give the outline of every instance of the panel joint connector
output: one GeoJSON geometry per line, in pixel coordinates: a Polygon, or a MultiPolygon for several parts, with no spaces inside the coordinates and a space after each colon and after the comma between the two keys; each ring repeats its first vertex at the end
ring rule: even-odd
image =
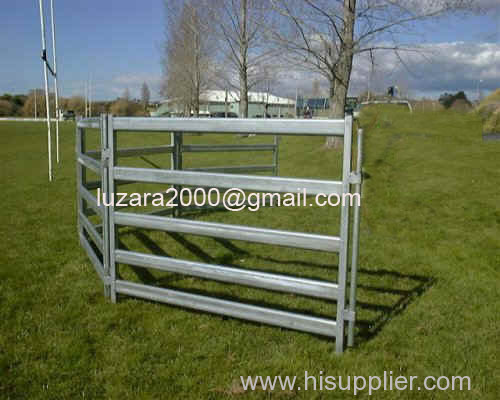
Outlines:
{"type": "Polygon", "coordinates": [[[344,320],[351,321],[355,321],[356,317],[356,313],[353,311],[352,311],[345,309],[343,314],[344,316],[344,320]]]}
{"type": "Polygon", "coordinates": [[[361,173],[353,172],[351,172],[349,176],[349,183],[352,184],[361,184],[362,180],[362,178],[361,173]]]}
{"type": "Polygon", "coordinates": [[[102,157],[102,161],[106,161],[107,163],[111,157],[111,151],[108,147],[108,149],[104,149],[102,152],[101,159],[102,157]]]}

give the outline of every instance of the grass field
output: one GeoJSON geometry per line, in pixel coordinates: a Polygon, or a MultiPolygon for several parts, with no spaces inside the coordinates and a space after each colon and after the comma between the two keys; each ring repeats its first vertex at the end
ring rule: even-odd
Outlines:
{"type": "MultiPolygon", "coordinates": [[[[357,345],[339,357],[334,354],[334,343],[326,338],[122,297],[115,306],[104,297],[102,285],[77,240],[73,123],[64,123],[61,134],[62,163],[55,169],[56,181],[47,183],[45,126],[41,123],[0,123],[1,186],[2,192],[0,258],[0,399],[59,399],[132,398],[136,399],[301,398],[339,398],[353,394],[340,391],[243,391],[238,377],[250,375],[297,375],[297,386],[304,386],[304,371],[313,376],[382,375],[384,371],[393,371],[394,375],[432,376],[471,376],[472,391],[379,391],[375,398],[474,399],[497,399],[500,391],[499,369],[500,361],[500,142],[481,142],[481,122],[475,114],[461,115],[450,112],[414,113],[385,107],[365,110],[362,121],[365,128],[365,182],[362,208],[357,345]]],[[[335,279],[337,259],[321,253],[147,231],[124,230],[121,234],[122,246],[181,258],[278,271],[310,277],[335,279]]],[[[331,303],[171,275],[122,268],[120,272],[129,279],[232,298],[332,316],[335,308],[331,303]]],[[[200,219],[321,233],[337,234],[338,209],[314,208],[268,208],[255,212],[203,214],[200,219]]],[[[285,138],[280,147],[281,176],[329,177],[340,173],[339,152],[323,150],[321,139],[285,138]]],[[[239,159],[189,156],[185,165],[229,165],[235,162],[258,164],[270,155],[246,155],[239,159]]],[[[122,145],[168,143],[168,137],[145,135],[138,138],[124,135],[122,145]]],[[[127,161],[133,165],[168,165],[167,157],[157,156],[127,161]]],[[[207,142],[205,136],[189,136],[188,142],[207,142]]],[[[232,139],[236,141],[259,142],[264,138],[232,139]]],[[[357,397],[368,397],[367,391],[357,397]]]]}

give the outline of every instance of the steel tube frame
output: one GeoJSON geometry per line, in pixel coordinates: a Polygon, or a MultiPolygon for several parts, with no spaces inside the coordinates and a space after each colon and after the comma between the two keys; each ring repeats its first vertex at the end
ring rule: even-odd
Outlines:
{"type": "MultiPolygon", "coordinates": [[[[357,271],[359,251],[359,240],[360,218],[360,205],[355,203],[353,207],[353,226],[352,239],[351,270],[350,283],[349,306],[348,308],[349,312],[354,313],[356,308],[357,271]]],[[[361,198],[362,180],[363,146],[363,130],[358,128],[357,141],[357,150],[356,173],[359,177],[359,183],[354,184],[354,193],[358,193],[361,198]]],[[[355,321],[351,320],[348,324],[347,345],[350,346],[354,346],[354,337],[355,321]]]]}
{"type": "MultiPolygon", "coordinates": [[[[118,293],[160,302],[318,334],[336,338],[336,353],[344,351],[345,326],[347,322],[347,345],[353,344],[355,322],[357,261],[359,250],[359,207],[355,206],[351,218],[349,201],[342,205],[339,236],[320,235],[183,219],[179,219],[179,210],[171,217],[115,211],[114,206],[98,207],[96,199],[88,189],[84,174],[86,168],[93,170],[99,165],[103,193],[114,193],[116,186],[123,182],[167,183],[179,187],[188,186],[217,187],[270,192],[293,192],[306,187],[308,194],[350,193],[352,187],[356,193],[361,193],[362,131],[358,134],[358,152],[356,171],[352,171],[352,115],[343,120],[293,121],[280,120],[274,123],[270,120],[207,120],[186,118],[178,119],[114,118],[107,114],[99,120],[89,119],[77,123],[77,160],[79,233],[82,244],[99,274],[104,271],[103,281],[109,289],[105,292],[116,303],[118,293]],[[337,282],[330,282],[184,260],[117,249],[118,226],[123,226],[176,232],[180,233],[339,253],[339,265],[337,282]],[[279,136],[288,134],[297,135],[343,136],[342,181],[287,178],[274,176],[240,175],[213,172],[225,167],[194,168],[189,170],[182,169],[182,152],[265,150],[273,152],[274,175],[278,174],[279,136]],[[336,301],[336,318],[328,319],[305,315],[140,284],[117,279],[118,263],[161,270],[230,283],[336,301]],[[254,133],[274,135],[273,145],[216,145],[182,145],[183,132],[226,133],[254,133]],[[133,131],[156,131],[171,134],[171,144],[158,150],[151,148],[117,149],[117,130],[133,131]],[[171,153],[171,170],[117,167],[117,157],[143,154],[171,153]],[[85,128],[95,129],[97,123],[101,129],[101,151],[85,153],[83,132],[85,128]],[[103,219],[102,242],[99,231],[89,223],[84,208],[85,203],[103,219]],[[102,270],[94,251],[87,241],[83,232],[93,239],[97,248],[104,248],[102,270]],[[347,276],[350,271],[349,297],[347,295],[347,276]],[[352,240],[352,253],[349,254],[349,240],[352,240]],[[350,219],[354,220],[350,238],[350,219]],[[93,157],[101,155],[100,163],[93,157]]],[[[239,170],[245,167],[228,167],[239,170]]]]}

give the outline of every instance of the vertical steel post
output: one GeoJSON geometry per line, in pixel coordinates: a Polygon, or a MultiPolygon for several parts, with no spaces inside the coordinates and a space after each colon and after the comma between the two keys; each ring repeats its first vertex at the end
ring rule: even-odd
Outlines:
{"type": "Polygon", "coordinates": [[[273,164],[274,168],[273,173],[274,171],[274,176],[278,176],[279,174],[279,149],[280,137],[277,135],[275,135],[274,138],[273,161],[273,164]]]}
{"type": "Polygon", "coordinates": [[[45,20],[43,10],[43,1],[39,0],[41,31],[42,53],[42,57],[44,69],[45,92],[46,104],[47,125],[48,133],[47,141],[48,147],[48,171],[49,181],[52,181],[52,158],[51,141],[52,143],[51,134],[50,109],[49,98],[49,90],[47,69],[46,52],[45,25],[45,20]]]}
{"type": "MultiPolygon", "coordinates": [[[[112,201],[113,197],[109,188],[109,156],[108,158],[109,151],[107,127],[108,121],[106,115],[102,114],[100,117],[100,130],[101,136],[100,140],[101,160],[101,195],[106,197],[106,203],[110,203],[112,201]]],[[[110,251],[111,253],[109,235],[109,206],[103,205],[103,215],[102,219],[104,247],[103,250],[103,264],[106,276],[110,278],[110,251]]],[[[111,296],[110,285],[105,283],[104,290],[106,298],[111,296]]]]}
{"type": "Polygon", "coordinates": [[[79,237],[83,234],[83,228],[80,219],[80,213],[85,214],[85,210],[86,206],[84,201],[81,195],[80,187],[86,185],[86,177],[85,168],[78,161],[79,155],[85,153],[85,133],[84,129],[77,126],[76,131],[76,141],[75,145],[76,149],[76,172],[77,194],[77,226],[79,237]]]}
{"type": "MultiPolygon", "coordinates": [[[[183,132],[174,132],[173,135],[173,146],[174,146],[172,154],[173,156],[173,170],[183,170],[183,159],[182,155],[183,139],[183,132]]],[[[177,197],[178,201],[178,204],[173,211],[173,217],[180,217],[181,213],[181,199],[180,201],[181,196],[180,191],[181,193],[182,186],[174,185],[178,195],[177,197]]]]}
{"type": "MultiPolygon", "coordinates": [[[[109,238],[109,259],[110,283],[111,301],[115,304],[117,299],[116,294],[116,284],[117,268],[115,258],[115,254],[117,239],[117,233],[114,221],[114,205],[112,202],[108,207],[108,224],[109,228],[108,232],[109,238]]],[[[116,150],[117,146],[117,137],[113,125],[113,116],[110,114],[106,115],[107,125],[107,153],[109,170],[108,168],[108,189],[110,194],[114,196],[115,190],[114,170],[116,163],[117,154],[116,150]]]]}
{"type": "Polygon", "coordinates": [[[51,18],[52,41],[53,49],[53,66],[55,89],[55,105],[56,127],[56,162],[59,163],[60,156],[59,155],[59,114],[58,91],[57,63],[56,54],[56,41],[55,26],[54,13],[53,0],[50,0],[51,18]]]}
{"type": "MultiPolygon", "coordinates": [[[[355,316],[356,300],[357,278],[357,273],[359,249],[360,210],[360,204],[355,201],[353,212],[352,252],[350,285],[349,306],[349,311],[352,317],[348,324],[347,346],[353,346],[354,342],[355,316]]],[[[363,141],[363,129],[358,129],[356,173],[362,180],[362,163],[363,141]]],[[[360,180],[360,183],[356,183],[354,187],[354,193],[358,193],[361,199],[362,191],[362,184],[360,180]]]]}
{"type": "MultiPolygon", "coordinates": [[[[336,325],[337,329],[336,340],[336,353],[342,353],[344,345],[344,337],[345,303],[346,282],[348,265],[349,213],[349,209],[350,205],[342,200],[341,217],[341,223],[340,236],[342,244],[339,254],[338,283],[337,316],[336,325]]],[[[351,163],[352,131],[352,115],[345,115],[345,119],[343,155],[342,178],[342,194],[349,193],[350,187],[351,163]]]]}

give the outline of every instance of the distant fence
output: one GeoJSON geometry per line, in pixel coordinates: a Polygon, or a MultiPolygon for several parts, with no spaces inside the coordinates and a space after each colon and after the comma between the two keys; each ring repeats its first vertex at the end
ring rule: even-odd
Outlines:
{"type": "MultiPolygon", "coordinates": [[[[46,122],[46,118],[26,118],[6,117],[0,117],[0,121],[8,121],[27,122],[46,122]]],[[[56,120],[55,118],[51,118],[51,122],[55,122],[56,120]]],[[[63,122],[61,119],[60,122],[63,122]]]]}
{"type": "MultiPolygon", "coordinates": [[[[310,120],[158,118],[123,118],[104,115],[99,119],[78,120],[76,141],[78,206],[78,230],[80,241],[104,284],[106,294],[115,303],[119,294],[157,301],[184,307],[336,338],[336,350],[339,354],[344,348],[345,324],[348,324],[347,345],[353,345],[356,299],[356,282],[359,238],[360,204],[341,203],[340,230],[339,236],[288,231],[179,218],[172,209],[172,216],[116,211],[113,204],[105,207],[90,190],[100,188],[103,193],[112,194],[120,183],[141,182],[201,187],[232,188],[261,192],[291,193],[302,187],[311,195],[320,193],[341,195],[361,192],[362,130],[358,130],[358,151],[356,167],[352,167],[352,115],[342,120],[310,120]],[[120,226],[196,235],[326,252],[340,255],[336,281],[319,280],[228,266],[189,261],[120,248],[120,226]],[[198,152],[211,151],[273,151],[273,164],[264,167],[278,175],[278,135],[304,136],[338,136],[344,139],[342,170],[342,180],[326,180],[235,174],[227,173],[231,168],[184,170],[182,166],[182,151],[198,152]],[[128,281],[119,274],[119,264],[152,269],[223,282],[332,301],[332,311],[336,309],[335,318],[327,318],[245,303],[128,281]],[[258,134],[275,136],[274,144],[258,145],[183,145],[182,137],[185,132],[211,134],[258,134]],[[125,131],[138,135],[148,132],[172,136],[171,145],[145,148],[121,149],[117,148],[118,136],[125,131]],[[171,170],[118,166],[118,157],[168,153],[172,155],[171,170]],[[99,151],[88,152],[86,148],[86,129],[100,129],[101,144],[99,151]],[[86,174],[89,169],[99,176],[99,181],[88,182],[86,174]],[[88,218],[98,215],[97,225],[88,218]],[[350,263],[350,286],[348,289],[349,259],[350,263]]],[[[260,167],[250,166],[249,170],[258,171],[260,167]]]]}

